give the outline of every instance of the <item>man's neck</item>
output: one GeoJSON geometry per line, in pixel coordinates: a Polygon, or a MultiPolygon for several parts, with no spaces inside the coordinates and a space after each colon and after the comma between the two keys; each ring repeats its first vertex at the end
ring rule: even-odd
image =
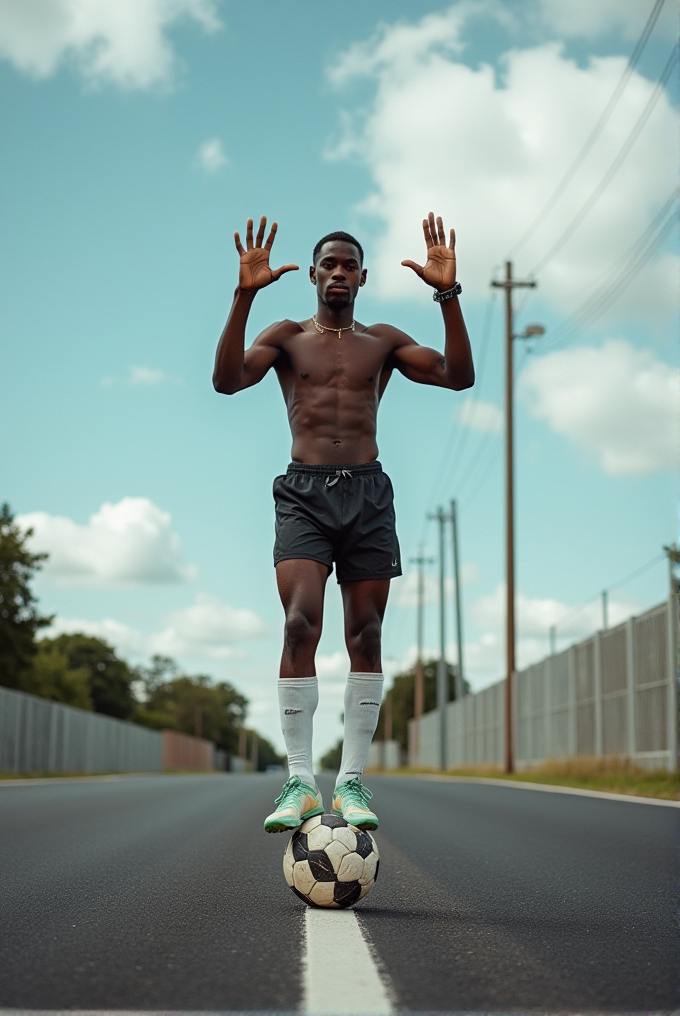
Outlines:
{"type": "Polygon", "coordinates": [[[354,303],[348,306],[340,309],[334,309],[319,300],[316,313],[316,321],[322,326],[332,329],[339,329],[351,327],[354,317],[354,303]]]}

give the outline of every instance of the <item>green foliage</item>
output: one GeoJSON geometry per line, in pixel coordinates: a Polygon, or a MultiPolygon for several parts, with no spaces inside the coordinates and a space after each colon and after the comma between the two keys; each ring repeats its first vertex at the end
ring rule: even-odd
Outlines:
{"type": "Polygon", "coordinates": [[[213,683],[210,677],[203,675],[191,676],[180,674],[174,661],[166,657],[154,656],[150,667],[138,669],[137,676],[144,690],[144,704],[137,707],[134,718],[135,722],[158,729],[172,729],[211,740],[219,747],[232,754],[238,751],[239,730],[245,719],[248,701],[228,682],[213,683]]]}
{"type": "Polygon", "coordinates": [[[328,751],[320,760],[322,770],[338,771],[340,767],[343,745],[343,741],[341,738],[335,746],[328,751]]]}
{"type": "Polygon", "coordinates": [[[85,670],[88,676],[87,681],[92,707],[96,712],[122,719],[131,719],[135,705],[132,688],[136,674],[128,664],[117,656],[113,647],[102,639],[78,633],[61,635],[50,641],[68,662],[68,667],[72,670],[85,670]]]}
{"type": "Polygon", "coordinates": [[[45,639],[37,643],[37,650],[30,669],[23,674],[20,690],[41,697],[86,710],[92,710],[92,703],[89,686],[89,672],[85,667],[77,668],[70,667],[68,658],[53,640],[45,639]]]}
{"type": "MultiPolygon", "coordinates": [[[[391,693],[392,697],[392,738],[399,742],[405,752],[408,748],[408,721],[414,717],[415,667],[395,676],[391,693]]],[[[435,709],[437,704],[436,675],[438,661],[430,660],[423,664],[424,682],[424,713],[435,709]]],[[[384,740],[385,712],[385,700],[384,698],[374,740],[384,740]]],[[[454,667],[449,664],[449,701],[455,700],[455,680],[454,667]]],[[[469,693],[469,686],[465,681],[465,693],[469,693]]]]}
{"type": "Polygon", "coordinates": [[[0,684],[10,688],[21,689],[24,675],[29,670],[37,649],[36,634],[40,628],[48,625],[53,618],[39,615],[30,587],[30,581],[48,555],[31,553],[26,546],[33,530],[22,531],[16,524],[8,504],[0,506],[0,684]]]}
{"type": "MultiPolygon", "coordinates": [[[[266,739],[257,734],[258,740],[258,758],[257,771],[262,772],[266,771],[267,765],[285,765],[286,761],[285,757],[278,754],[271,743],[266,739]]],[[[254,731],[248,731],[248,737],[247,744],[249,753],[251,745],[251,738],[254,731]]]]}

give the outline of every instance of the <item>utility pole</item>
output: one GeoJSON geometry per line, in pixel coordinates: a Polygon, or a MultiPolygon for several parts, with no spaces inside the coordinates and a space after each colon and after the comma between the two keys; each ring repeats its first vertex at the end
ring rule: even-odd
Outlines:
{"type": "Polygon", "coordinates": [[[417,649],[416,670],[414,686],[414,733],[413,750],[414,760],[417,761],[420,743],[420,722],[424,709],[424,685],[423,662],[424,632],[424,566],[434,562],[434,558],[426,558],[423,554],[423,548],[421,544],[419,555],[415,558],[410,559],[411,563],[418,564],[417,602],[417,649]]]}
{"type": "Polygon", "coordinates": [[[608,590],[603,590],[601,595],[602,597],[602,614],[603,630],[607,631],[608,627],[608,590]]]}
{"type": "MultiPolygon", "coordinates": [[[[512,262],[508,261],[504,280],[492,280],[491,286],[505,290],[506,327],[505,334],[505,437],[506,479],[506,675],[505,698],[505,771],[511,774],[514,770],[513,713],[514,677],[516,668],[515,651],[515,571],[514,548],[514,445],[513,392],[514,381],[513,358],[513,340],[517,337],[514,333],[513,308],[513,292],[515,288],[535,288],[537,284],[535,280],[518,280],[513,278],[512,262]]],[[[544,334],[541,326],[529,326],[521,337],[544,334]]]]}
{"type": "Polygon", "coordinates": [[[550,654],[555,656],[556,650],[556,626],[552,625],[549,630],[550,640],[550,654]]]}
{"type": "Polygon", "coordinates": [[[438,522],[439,526],[439,609],[440,656],[437,667],[437,708],[439,713],[440,733],[440,768],[443,772],[446,768],[446,736],[447,732],[446,711],[449,695],[448,667],[446,660],[445,619],[445,525],[449,521],[449,517],[440,506],[437,511],[429,516],[438,522]]]}
{"type": "Polygon", "coordinates": [[[453,560],[455,591],[455,607],[458,663],[456,674],[456,700],[460,700],[464,695],[463,637],[462,604],[462,591],[460,579],[459,546],[457,516],[457,501],[453,498],[450,503],[450,518],[452,526],[453,560]]]}

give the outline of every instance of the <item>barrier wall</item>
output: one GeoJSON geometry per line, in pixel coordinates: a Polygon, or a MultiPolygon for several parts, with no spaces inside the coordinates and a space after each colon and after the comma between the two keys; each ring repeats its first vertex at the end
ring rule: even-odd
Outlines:
{"type": "Polygon", "coordinates": [[[215,769],[214,746],[212,742],[175,731],[166,730],[162,732],[163,741],[162,760],[164,769],[187,769],[208,771],[215,769]]]}
{"type": "Polygon", "coordinates": [[[162,734],[124,721],[64,705],[31,695],[0,687],[0,773],[65,772],[94,773],[98,772],[157,771],[162,770],[162,734]]]}
{"type": "MultiPolygon", "coordinates": [[[[513,724],[516,766],[520,769],[538,765],[548,759],[578,756],[626,755],[642,766],[677,769],[677,608],[672,598],[666,603],[545,659],[516,674],[513,724]]],[[[446,765],[450,768],[469,765],[502,765],[504,757],[504,680],[446,707],[446,765]]],[[[439,714],[437,709],[421,717],[419,732],[413,719],[409,725],[409,759],[410,765],[439,768],[439,714]]]]}

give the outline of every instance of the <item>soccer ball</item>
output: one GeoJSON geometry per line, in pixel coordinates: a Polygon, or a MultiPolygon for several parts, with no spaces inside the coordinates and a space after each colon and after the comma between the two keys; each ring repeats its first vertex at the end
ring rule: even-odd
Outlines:
{"type": "Polygon", "coordinates": [[[368,893],[378,878],[379,858],[378,848],[371,834],[349,825],[341,816],[326,814],[309,818],[293,834],[286,847],[283,860],[283,868],[286,881],[293,892],[310,906],[326,908],[344,908],[354,904],[368,893]]]}

